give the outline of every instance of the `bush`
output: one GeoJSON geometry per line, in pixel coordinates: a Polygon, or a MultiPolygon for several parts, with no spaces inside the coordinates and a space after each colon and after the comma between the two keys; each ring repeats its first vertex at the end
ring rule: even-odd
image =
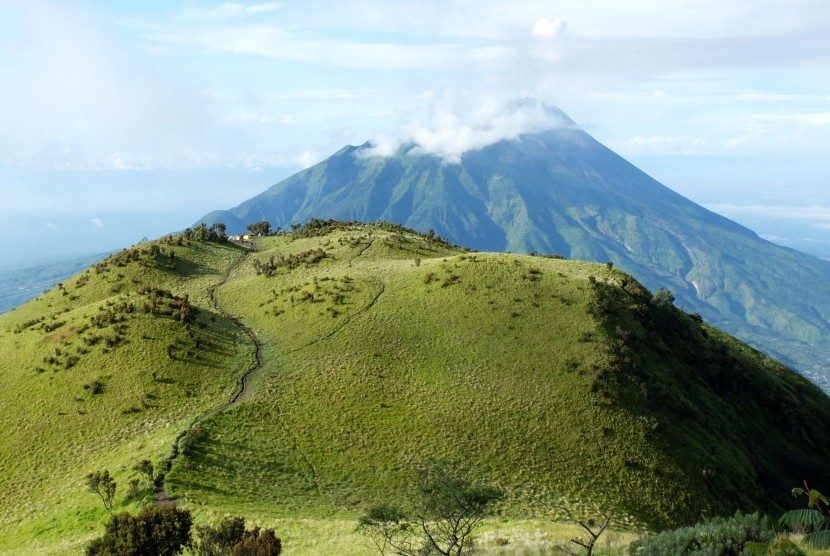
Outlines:
{"type": "Polygon", "coordinates": [[[193,551],[198,556],[221,556],[231,553],[233,546],[241,541],[245,530],[243,517],[227,517],[218,524],[214,526],[206,525],[197,526],[196,536],[199,540],[193,551]]]}
{"type": "Polygon", "coordinates": [[[256,526],[253,530],[244,532],[242,540],[232,548],[231,556],[280,556],[281,552],[281,540],[276,537],[273,529],[261,529],[256,526]]]}
{"type": "Polygon", "coordinates": [[[106,527],[104,536],[93,540],[86,548],[86,556],[138,556],[142,555],[173,556],[181,553],[190,540],[190,531],[192,519],[189,511],[172,505],[144,507],[138,515],[132,515],[126,512],[115,514],[106,527]]]}
{"type": "Polygon", "coordinates": [[[776,537],[768,518],[759,516],[757,513],[748,515],[737,512],[732,518],[714,518],[692,526],[667,531],[635,541],[629,547],[629,554],[647,556],[671,556],[690,555],[735,556],[750,554],[744,545],[749,542],[770,542],[776,537]]]}
{"type": "Polygon", "coordinates": [[[245,530],[245,521],[243,517],[226,517],[223,521],[214,526],[206,525],[198,526],[196,535],[199,540],[191,549],[196,556],[278,556],[281,552],[281,540],[277,537],[272,529],[262,529],[255,527],[251,530],[245,530]]]}

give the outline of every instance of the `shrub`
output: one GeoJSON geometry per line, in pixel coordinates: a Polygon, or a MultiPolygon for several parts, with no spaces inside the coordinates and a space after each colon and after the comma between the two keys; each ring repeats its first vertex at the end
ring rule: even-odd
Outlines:
{"type": "Polygon", "coordinates": [[[132,515],[126,512],[116,514],[107,525],[103,537],[94,540],[86,547],[86,556],[117,555],[121,556],[142,555],[173,556],[181,553],[190,540],[190,530],[192,523],[190,512],[172,505],[144,507],[138,515],[132,515]]]}
{"type": "Polygon", "coordinates": [[[634,555],[663,556],[700,555],[735,556],[748,554],[745,544],[756,542],[770,542],[776,537],[768,518],[760,516],[756,513],[747,515],[737,512],[732,518],[719,517],[691,526],[667,531],[635,541],[629,547],[629,554],[634,555]]]}
{"type": "Polygon", "coordinates": [[[653,302],[656,306],[661,307],[669,307],[673,306],[675,299],[674,295],[670,291],[660,287],[653,297],[653,302]]]}
{"type": "Polygon", "coordinates": [[[234,546],[231,553],[232,556],[279,556],[281,553],[281,540],[277,537],[272,529],[261,529],[257,526],[253,530],[244,532],[242,541],[234,546]]]}
{"type": "Polygon", "coordinates": [[[245,521],[243,517],[226,517],[223,521],[214,526],[206,525],[196,527],[198,542],[190,548],[195,556],[279,556],[281,552],[281,540],[277,537],[272,529],[262,529],[255,527],[251,530],[245,530],[245,521]]]}
{"type": "Polygon", "coordinates": [[[243,517],[227,517],[218,524],[214,526],[208,525],[201,525],[196,527],[196,536],[199,540],[193,551],[196,556],[221,556],[230,553],[234,546],[241,541],[245,530],[245,521],[243,517]]]}
{"type": "Polygon", "coordinates": [[[95,380],[90,383],[83,385],[83,389],[89,390],[92,395],[98,395],[102,393],[104,389],[103,383],[97,380],[95,380]]]}

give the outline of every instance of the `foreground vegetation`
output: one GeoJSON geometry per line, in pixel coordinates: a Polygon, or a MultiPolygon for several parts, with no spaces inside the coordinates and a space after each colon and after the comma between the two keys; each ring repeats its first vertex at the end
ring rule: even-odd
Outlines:
{"type": "Polygon", "coordinates": [[[579,527],[553,523],[613,513],[612,528],[597,545],[601,553],[620,553],[638,532],[686,524],[737,510],[780,512],[794,503],[787,493],[804,478],[830,476],[830,453],[824,435],[830,424],[827,396],[784,367],[674,307],[668,291],[654,296],[612,265],[598,265],[549,257],[475,253],[396,226],[315,222],[290,233],[255,238],[256,252],[222,242],[169,238],[119,253],[0,319],[0,385],[3,389],[0,490],[12,508],[0,521],[0,551],[11,553],[73,553],[102,532],[109,513],[83,486],[87,473],[107,468],[120,486],[112,510],[134,510],[153,500],[159,483],[200,525],[243,514],[253,524],[274,529],[290,554],[366,554],[366,539],[356,531],[358,518],[374,505],[414,499],[419,484],[413,470],[435,457],[465,462],[474,483],[491,485],[504,495],[492,506],[495,516],[483,522],[479,546],[491,554],[542,553],[580,533],[579,527]],[[163,482],[146,482],[135,466],[145,459],[164,474],[163,482]],[[125,486],[140,478],[132,494],[125,486]],[[238,380],[250,371],[242,391],[238,380]]]}

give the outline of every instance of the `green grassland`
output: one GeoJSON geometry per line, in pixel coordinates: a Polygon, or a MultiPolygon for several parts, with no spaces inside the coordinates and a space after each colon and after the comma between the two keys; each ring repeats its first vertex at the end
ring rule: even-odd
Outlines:
{"type": "Polygon", "coordinates": [[[511,494],[500,511],[509,516],[558,516],[556,508],[566,502],[587,512],[613,508],[626,526],[661,527],[740,508],[770,507],[769,493],[778,488],[780,502],[808,464],[818,473],[822,458],[805,454],[819,445],[814,429],[803,447],[781,432],[776,420],[790,414],[787,426],[806,426],[806,408],[826,423],[827,401],[817,390],[777,364],[678,311],[653,307],[647,293],[626,275],[605,266],[535,257],[453,252],[415,235],[349,227],[318,237],[281,236],[259,240],[258,250],[219,293],[223,306],[244,318],[265,344],[266,364],[248,401],[205,423],[170,475],[174,490],[195,505],[266,515],[329,516],[358,511],[369,503],[405,497],[416,462],[437,454],[461,462],[511,494]],[[279,266],[271,276],[256,273],[257,261],[295,257],[323,248],[325,256],[304,264],[279,266]],[[792,476],[754,467],[777,467],[783,458],[792,476]],[[788,398],[777,399],[784,384],[788,398]],[[763,396],[769,384],[776,394],[763,396]]]}
{"type": "MultiPolygon", "coordinates": [[[[149,245],[116,254],[25,305],[0,317],[0,390],[3,396],[0,406],[0,425],[3,431],[0,444],[0,487],[6,506],[0,525],[0,549],[20,548],[26,554],[36,546],[64,546],[75,553],[82,538],[98,532],[104,511],[99,501],[85,491],[84,476],[89,472],[108,467],[115,475],[124,494],[135,462],[148,457],[158,463],[168,456],[173,438],[197,416],[228,398],[250,358],[250,347],[241,339],[238,327],[210,309],[209,291],[243,255],[241,248],[192,244],[188,246],[164,245],[165,255],[149,253],[149,245]],[[192,302],[186,324],[182,322],[180,303],[186,294],[192,302]],[[175,252],[173,264],[169,259],[170,251],[175,252]]],[[[135,506],[146,491],[129,501],[119,496],[120,508],[135,506]]]]}
{"type": "MultiPolygon", "coordinates": [[[[825,394],[786,368],[672,306],[665,296],[654,298],[629,276],[611,267],[562,259],[473,252],[394,226],[337,223],[257,239],[255,252],[227,244],[160,241],[117,255],[0,319],[0,382],[4,402],[0,408],[0,489],[11,508],[0,522],[0,552],[71,553],[100,529],[106,513],[82,483],[86,472],[107,467],[124,488],[136,461],[149,457],[160,467],[183,432],[165,484],[167,492],[204,521],[239,514],[277,530],[290,554],[366,554],[365,540],[355,533],[356,517],[372,503],[408,501],[417,465],[434,457],[447,458],[508,494],[486,526],[481,545],[490,554],[543,554],[575,531],[557,523],[565,505],[584,517],[612,510],[617,530],[640,531],[693,522],[706,515],[731,514],[735,509],[781,511],[793,485],[830,476],[830,405],[825,394]],[[263,363],[254,369],[238,402],[227,406],[252,361],[256,338],[263,363]]],[[[613,533],[603,553],[620,554],[633,533],[613,533]]],[[[127,499],[123,489],[118,508],[137,507],[152,491],[127,499]]]]}

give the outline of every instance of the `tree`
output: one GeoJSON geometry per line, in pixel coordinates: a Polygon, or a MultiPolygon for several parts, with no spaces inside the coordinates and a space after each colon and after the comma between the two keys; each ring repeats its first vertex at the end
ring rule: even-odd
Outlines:
{"type": "Polygon", "coordinates": [[[252,234],[259,236],[267,236],[271,234],[271,224],[267,221],[264,220],[259,222],[253,223],[248,225],[247,228],[252,234]]]}
{"type": "Polygon", "coordinates": [[[208,237],[208,231],[207,227],[204,223],[200,223],[192,232],[193,238],[197,241],[207,241],[208,237]]]}
{"type": "MultiPolygon", "coordinates": [[[[563,508],[569,518],[577,524],[588,534],[587,540],[581,536],[577,536],[570,541],[575,544],[585,551],[585,556],[592,556],[595,544],[599,538],[607,528],[613,516],[609,513],[602,516],[602,523],[598,524],[593,518],[586,521],[582,521],[576,518],[568,508],[563,508]]],[[[570,556],[577,556],[577,553],[567,548],[559,546],[559,549],[570,556]]]]}
{"type": "Polygon", "coordinates": [[[674,295],[668,290],[660,287],[654,295],[653,300],[655,304],[660,307],[672,307],[674,303],[675,299],[674,295]]]}
{"type": "Polygon", "coordinates": [[[219,222],[212,224],[208,231],[207,238],[208,241],[223,242],[227,240],[226,231],[226,224],[219,222]]]}
{"type": "Polygon", "coordinates": [[[215,526],[205,525],[196,527],[198,542],[191,546],[191,550],[195,556],[278,556],[281,552],[281,540],[277,537],[272,529],[262,529],[255,527],[251,530],[245,530],[245,521],[243,517],[227,517],[215,526]]]}
{"type": "Polygon", "coordinates": [[[226,230],[226,225],[221,222],[217,222],[208,227],[205,223],[201,223],[192,230],[190,228],[186,229],[184,233],[185,239],[190,239],[202,242],[223,242],[227,241],[226,230]]]}
{"type": "Polygon", "coordinates": [[[401,510],[388,506],[374,506],[360,520],[358,529],[369,537],[381,554],[391,554],[403,556],[414,556],[427,553],[434,553],[446,556],[458,556],[472,552],[475,533],[489,506],[503,496],[501,491],[490,486],[475,484],[469,477],[447,462],[440,460],[428,463],[419,473],[417,502],[414,511],[408,516],[401,510]]]}
{"type": "Polygon", "coordinates": [[[136,463],[132,468],[143,475],[147,477],[147,486],[152,485],[154,480],[154,468],[152,462],[146,459],[136,463]]]}
{"type": "Polygon", "coordinates": [[[392,554],[400,555],[413,554],[413,541],[416,531],[412,524],[400,510],[386,505],[378,505],[369,509],[367,513],[359,519],[358,530],[369,538],[381,555],[392,554]]]}
{"type": "Polygon", "coordinates": [[[143,509],[135,516],[125,512],[114,515],[107,525],[103,536],[92,541],[86,548],[86,556],[140,556],[144,555],[173,556],[180,554],[189,543],[192,518],[189,511],[170,504],[159,506],[151,506],[143,509]]]}
{"type": "Polygon", "coordinates": [[[139,490],[140,478],[133,478],[129,480],[129,484],[128,497],[134,497],[138,496],[139,490]]]}
{"type": "Polygon", "coordinates": [[[87,482],[88,490],[99,495],[106,510],[112,517],[112,507],[116,491],[117,484],[110,474],[108,470],[91,472],[86,476],[87,482]]]}

